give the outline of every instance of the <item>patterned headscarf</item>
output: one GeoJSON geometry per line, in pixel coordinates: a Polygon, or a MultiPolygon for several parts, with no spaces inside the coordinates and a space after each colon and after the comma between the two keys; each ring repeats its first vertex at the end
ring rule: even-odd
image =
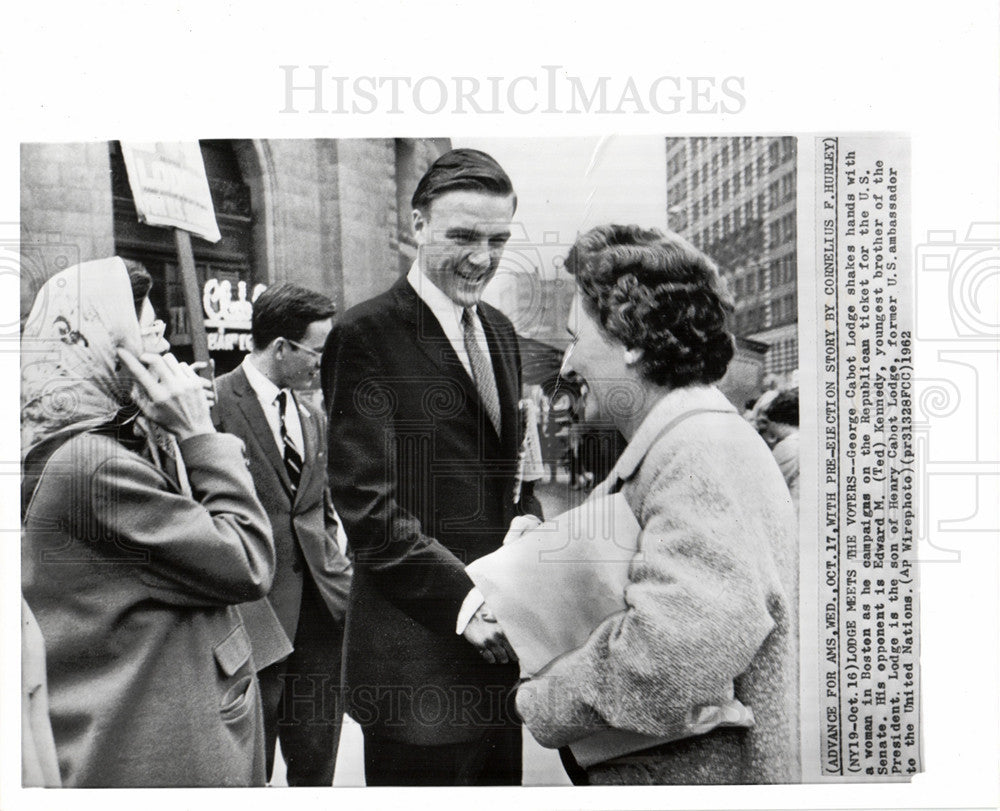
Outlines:
{"type": "Polygon", "coordinates": [[[108,423],[130,399],[131,378],[124,370],[115,350],[122,346],[137,356],[142,353],[142,339],[127,270],[121,258],[113,257],[75,265],[60,272],[47,281],[36,297],[22,335],[21,350],[21,445],[22,459],[39,443],[61,433],[68,436],[108,423]]]}

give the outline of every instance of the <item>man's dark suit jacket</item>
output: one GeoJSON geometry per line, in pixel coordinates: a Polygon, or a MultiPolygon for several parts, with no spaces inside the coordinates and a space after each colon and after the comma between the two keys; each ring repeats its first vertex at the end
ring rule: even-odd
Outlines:
{"type": "MultiPolygon", "coordinates": [[[[262,668],[287,655],[299,621],[304,572],[308,569],[335,623],[343,622],[350,586],[351,564],[340,551],[335,539],[336,525],[325,497],[326,436],[322,416],[300,399],[298,405],[304,441],[302,474],[298,490],[294,497],[283,460],[256,394],[240,367],[216,379],[218,401],[214,412],[218,429],[244,439],[256,492],[272,524],[278,563],[273,586],[267,598],[238,607],[250,634],[257,666],[262,668]],[[287,638],[283,640],[267,617],[269,606],[275,612],[287,638]]],[[[337,631],[336,625],[331,625],[331,634],[337,631]]]]}
{"type": "Polygon", "coordinates": [[[345,640],[345,675],[348,711],[369,732],[412,744],[433,745],[474,740],[487,725],[512,723],[505,705],[518,674],[517,664],[489,665],[456,630],[458,611],[473,585],[463,566],[498,548],[517,509],[512,497],[520,439],[519,401],[521,378],[517,340],[511,323],[496,309],[480,303],[478,311],[490,349],[502,411],[499,436],[491,424],[474,385],[433,314],[404,278],[388,291],[345,312],[329,336],[323,356],[322,383],[330,418],[329,482],[337,511],[343,522],[356,563],[345,640]]]}

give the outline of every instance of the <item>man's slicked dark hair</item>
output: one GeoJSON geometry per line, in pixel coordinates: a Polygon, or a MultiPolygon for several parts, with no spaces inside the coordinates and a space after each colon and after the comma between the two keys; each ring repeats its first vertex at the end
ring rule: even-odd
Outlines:
{"type": "Polygon", "coordinates": [[[510,178],[493,157],[482,151],[466,148],[450,150],[437,159],[420,180],[411,199],[412,207],[426,214],[433,200],[449,192],[462,190],[475,191],[501,196],[512,195],[515,210],[518,202],[510,178]]]}
{"type": "Polygon", "coordinates": [[[253,303],[251,330],[255,349],[262,350],[279,337],[298,342],[303,338],[307,329],[311,323],[333,317],[336,311],[333,301],[324,295],[292,283],[281,283],[265,289],[253,303]]]}

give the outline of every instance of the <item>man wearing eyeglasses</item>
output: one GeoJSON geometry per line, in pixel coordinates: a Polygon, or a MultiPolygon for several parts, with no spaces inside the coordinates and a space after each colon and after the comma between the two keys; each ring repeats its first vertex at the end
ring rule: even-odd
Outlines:
{"type": "Polygon", "coordinates": [[[337,526],[327,491],[325,420],[299,391],[316,388],[322,348],[332,325],[335,306],[326,296],[287,282],[266,289],[253,303],[252,334],[254,349],[237,369],[217,379],[217,427],[243,438],[256,490],[273,527],[277,561],[274,584],[268,597],[239,607],[251,638],[260,683],[265,726],[268,780],[272,776],[276,739],[280,740],[290,786],[331,786],[342,717],[339,681],[344,618],[352,567],[337,545],[337,526]],[[283,634],[273,624],[274,614],[280,622],[283,634]]]}

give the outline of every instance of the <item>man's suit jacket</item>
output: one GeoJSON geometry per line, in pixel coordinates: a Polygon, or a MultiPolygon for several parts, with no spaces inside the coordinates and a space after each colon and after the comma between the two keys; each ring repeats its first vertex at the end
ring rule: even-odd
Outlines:
{"type": "Polygon", "coordinates": [[[323,417],[303,400],[297,400],[304,442],[302,472],[298,489],[294,496],[285,465],[259,401],[241,367],[217,378],[216,422],[219,430],[239,436],[245,442],[252,476],[258,496],[272,524],[276,550],[277,566],[273,586],[267,598],[238,607],[250,632],[257,667],[263,667],[289,655],[299,619],[304,574],[308,569],[333,619],[338,624],[343,622],[350,588],[351,565],[336,543],[336,523],[327,499],[326,476],[326,434],[323,417]],[[269,615],[269,607],[277,615],[287,639],[282,639],[269,615]]]}
{"type": "Polygon", "coordinates": [[[404,278],[385,293],[351,309],[334,326],[323,354],[322,383],[330,418],[330,488],[354,555],[355,575],[348,612],[344,667],[349,713],[369,731],[406,742],[428,745],[460,742],[478,737],[484,725],[512,723],[504,705],[518,674],[516,663],[504,666],[486,664],[472,645],[456,633],[457,614],[472,585],[464,565],[498,548],[516,509],[512,496],[520,438],[518,404],[521,379],[516,335],[510,322],[496,309],[481,303],[478,310],[490,350],[501,407],[500,435],[491,424],[474,385],[433,314],[404,278]]]}

